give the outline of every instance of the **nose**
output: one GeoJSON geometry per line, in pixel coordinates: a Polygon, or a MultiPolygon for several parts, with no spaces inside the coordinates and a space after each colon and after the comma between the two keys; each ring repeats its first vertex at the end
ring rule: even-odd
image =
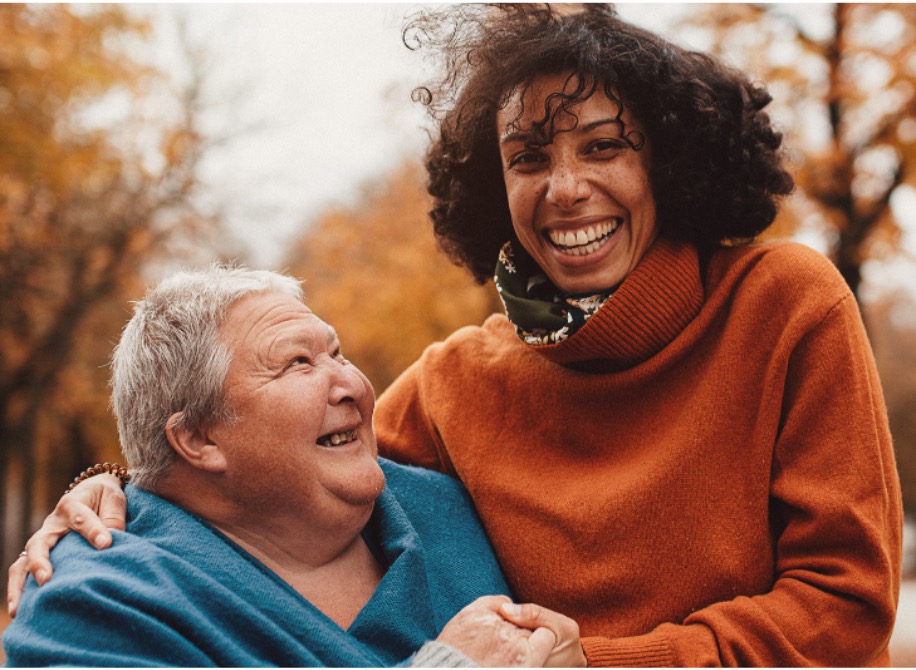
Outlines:
{"type": "Polygon", "coordinates": [[[327,364],[332,366],[330,373],[329,404],[336,405],[348,402],[361,403],[364,399],[368,391],[367,380],[357,367],[351,363],[332,360],[327,364]]]}
{"type": "Polygon", "coordinates": [[[552,205],[567,209],[588,198],[591,192],[589,184],[586,178],[576,166],[565,162],[554,166],[550,173],[546,201],[552,205]]]}

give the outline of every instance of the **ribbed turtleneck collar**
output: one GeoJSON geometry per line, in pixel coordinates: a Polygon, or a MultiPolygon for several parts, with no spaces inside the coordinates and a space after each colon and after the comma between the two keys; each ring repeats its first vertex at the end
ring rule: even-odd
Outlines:
{"type": "Polygon", "coordinates": [[[697,251],[692,245],[659,236],[636,267],[599,311],[574,335],[557,344],[532,347],[551,361],[570,367],[595,372],[626,369],[648,359],[669,344],[699,312],[705,298],[697,251]]]}

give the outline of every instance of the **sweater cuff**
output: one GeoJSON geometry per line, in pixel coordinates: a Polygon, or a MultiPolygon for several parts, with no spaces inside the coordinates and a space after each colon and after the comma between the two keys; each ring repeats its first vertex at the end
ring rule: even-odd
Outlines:
{"type": "Polygon", "coordinates": [[[414,668],[433,667],[464,668],[471,668],[478,667],[473,661],[455,648],[437,641],[427,641],[410,660],[410,667],[414,668]]]}
{"type": "Polygon", "coordinates": [[[674,667],[674,656],[666,637],[651,635],[623,638],[583,637],[581,642],[589,667],[674,667]]]}

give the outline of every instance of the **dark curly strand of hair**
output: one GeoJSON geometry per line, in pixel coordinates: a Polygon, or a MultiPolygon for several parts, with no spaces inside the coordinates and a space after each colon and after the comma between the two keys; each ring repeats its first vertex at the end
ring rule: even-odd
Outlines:
{"type": "MultiPolygon", "coordinates": [[[[428,189],[435,201],[431,214],[439,244],[455,262],[468,268],[480,284],[491,277],[501,245],[514,236],[507,203],[497,141],[496,114],[516,93],[522,96],[537,76],[570,73],[577,86],[575,92],[551,96],[538,127],[548,143],[556,115],[587,99],[598,88],[622,109],[626,106],[643,124],[652,154],[650,177],[660,224],[664,233],[706,248],[728,241],[752,239],[773,222],[779,198],[791,192],[794,183],[782,164],[781,138],[763,109],[772,99],[764,88],[706,54],[688,51],[620,19],[610,5],[499,4],[495,5],[465,5],[428,11],[412,19],[404,30],[404,43],[411,49],[430,49],[441,61],[443,76],[439,83],[415,90],[413,98],[425,104],[440,130],[427,155],[428,189]]],[[[641,136],[624,133],[635,149],[644,145],[641,136]]]]}

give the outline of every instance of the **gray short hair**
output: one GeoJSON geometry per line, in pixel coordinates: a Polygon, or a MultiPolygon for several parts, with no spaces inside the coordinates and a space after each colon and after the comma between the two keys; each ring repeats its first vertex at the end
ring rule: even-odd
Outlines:
{"type": "Polygon", "coordinates": [[[206,270],[180,272],[169,277],[148,292],[142,301],[136,303],[133,316],[125,327],[111,360],[111,405],[117,420],[121,446],[136,485],[148,488],[168,470],[176,455],[166,437],[165,429],[168,418],[175,413],[183,413],[183,426],[193,430],[215,421],[231,420],[233,415],[223,398],[223,387],[232,356],[219,337],[219,328],[230,306],[242,298],[252,293],[277,292],[302,300],[300,281],[289,276],[269,271],[215,265],[206,270]]]}

